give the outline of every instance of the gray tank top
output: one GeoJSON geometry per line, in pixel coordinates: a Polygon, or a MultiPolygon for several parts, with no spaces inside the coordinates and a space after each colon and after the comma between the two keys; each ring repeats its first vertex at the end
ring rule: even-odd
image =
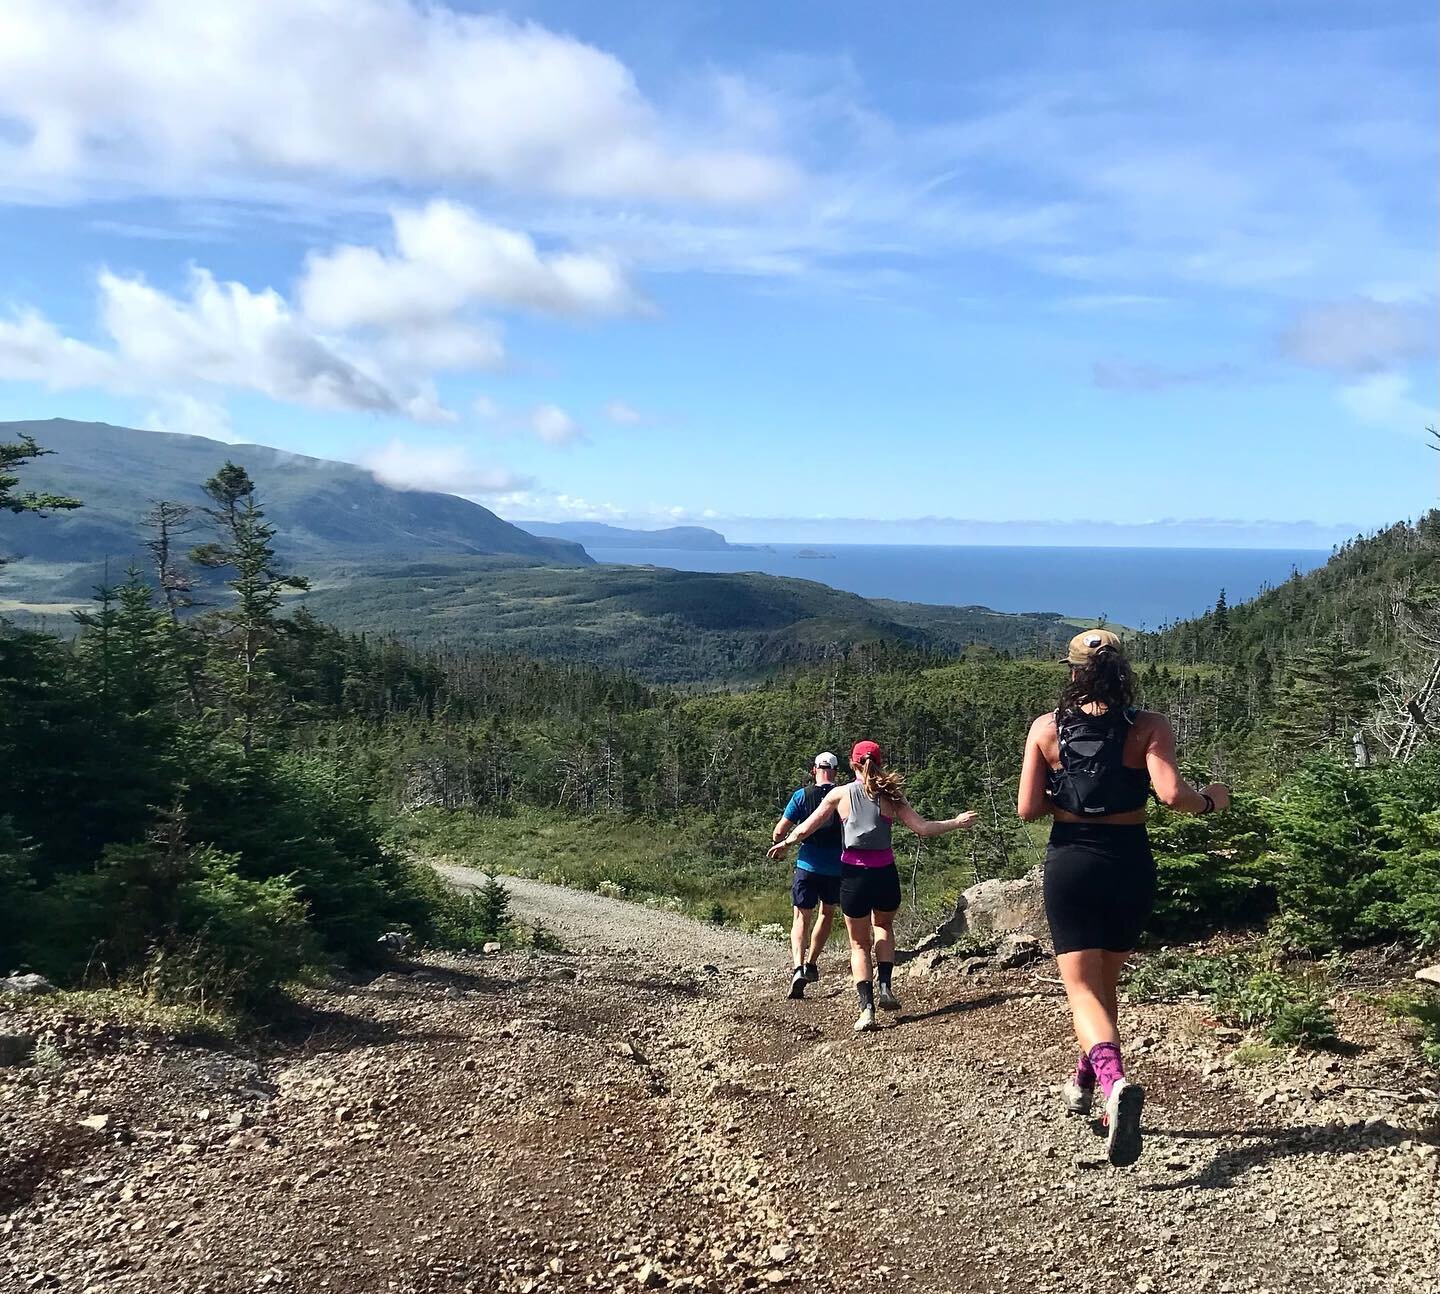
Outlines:
{"type": "Polygon", "coordinates": [[[880,850],[890,848],[892,844],[892,822],[881,813],[880,802],[865,795],[862,781],[858,778],[848,785],[849,815],[844,822],[844,846],[851,849],[880,850]]]}

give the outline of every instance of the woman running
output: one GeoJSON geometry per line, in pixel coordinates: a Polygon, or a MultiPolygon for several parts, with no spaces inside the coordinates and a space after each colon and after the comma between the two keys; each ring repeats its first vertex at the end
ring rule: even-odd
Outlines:
{"type": "Polygon", "coordinates": [[[1216,782],[1197,792],[1182,779],[1175,762],[1175,733],[1164,714],[1134,709],[1134,681],[1119,638],[1109,631],[1094,628],[1073,638],[1064,661],[1071,673],[1056,710],[1035,719],[1028,733],[1018,795],[1018,813],[1025,821],[1054,817],[1044,869],[1044,898],[1056,957],[1081,1051],[1078,1067],[1064,1088],[1065,1104],[1074,1113],[1089,1114],[1097,1083],[1104,1102],[1108,1159],[1120,1167],[1135,1162],[1140,1153],[1143,1088],[1125,1079],[1117,1026],[1117,987],[1123,965],[1136,946],[1153,910],[1157,874],[1145,827],[1147,798],[1153,785],[1155,796],[1171,809],[1188,814],[1206,814],[1229,807],[1230,789],[1216,782]]]}
{"type": "Polygon", "coordinates": [[[892,988],[895,953],[893,925],[901,900],[901,887],[892,847],[892,824],[895,818],[917,835],[928,838],[973,825],[979,815],[968,811],[952,819],[933,821],[923,818],[905,801],[902,775],[885,770],[882,749],[870,740],[856,743],[849,758],[856,780],[830,791],[814,812],[767,852],[770,858],[780,859],[789,847],[815,833],[837,812],[842,820],[843,841],[840,903],[850,941],[852,971],[860,1006],[855,1032],[876,1029],[876,1006],[897,1012],[902,1007],[892,988]],[[878,998],[872,980],[872,965],[878,979],[878,998]]]}

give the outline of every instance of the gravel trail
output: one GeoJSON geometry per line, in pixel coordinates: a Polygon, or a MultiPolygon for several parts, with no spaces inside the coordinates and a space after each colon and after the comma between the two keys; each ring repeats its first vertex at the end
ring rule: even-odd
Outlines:
{"type": "MultiPolygon", "coordinates": [[[[504,875],[499,878],[512,895],[512,911],[523,920],[540,919],[568,947],[595,952],[637,950],[666,963],[692,965],[697,962],[762,969],[785,968],[789,954],[785,945],[724,927],[699,922],[684,915],[578,889],[565,888],[522,877],[504,875]]],[[[456,887],[474,889],[484,883],[485,874],[473,868],[438,862],[435,869],[456,887]]]]}
{"type": "Polygon", "coordinates": [[[0,1290],[106,1294],[530,1294],[672,1290],[725,1294],[779,1287],[819,1294],[1067,1294],[1086,1289],[1183,1294],[1434,1294],[1440,1287],[1436,1200],[1440,1113],[1435,1081],[1394,1039],[1393,1026],[1362,1000],[1340,1003],[1345,1049],[1246,1062],[1199,1001],[1126,1009],[1127,1058],[1150,1090],[1145,1154],[1132,1170],[1111,1170],[1087,1121],[1065,1116],[1053,1088],[1073,1055],[1051,964],[1000,972],[920,960],[896,980],[906,1007],[875,1035],[852,1035],[853,995],[836,954],[803,1002],[785,1001],[784,947],[620,902],[507,879],[519,908],[548,922],[573,952],[419,957],[365,981],[316,988],[259,1046],[214,1048],[131,1025],[96,1024],[39,1001],[0,998],[0,1034],[36,1043],[34,1063],[0,1066],[0,1290]]]}

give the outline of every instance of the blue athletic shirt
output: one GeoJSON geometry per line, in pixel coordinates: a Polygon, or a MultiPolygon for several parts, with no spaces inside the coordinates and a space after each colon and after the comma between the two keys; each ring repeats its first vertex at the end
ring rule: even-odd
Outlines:
{"type": "MultiPolygon", "coordinates": [[[[841,844],[840,833],[827,829],[834,824],[827,824],[816,835],[825,839],[810,837],[801,842],[796,862],[798,868],[823,875],[832,876],[841,876],[841,844]]],[[[798,826],[809,816],[805,811],[806,788],[800,788],[793,794],[784,811],[783,816],[798,826]]]]}

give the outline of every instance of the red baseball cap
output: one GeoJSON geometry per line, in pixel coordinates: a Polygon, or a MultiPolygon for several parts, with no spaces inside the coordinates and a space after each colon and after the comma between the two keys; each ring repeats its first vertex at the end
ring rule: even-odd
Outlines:
{"type": "Polygon", "coordinates": [[[883,753],[880,746],[873,741],[864,740],[855,744],[851,753],[852,762],[858,763],[867,758],[873,758],[883,763],[883,753]]]}

